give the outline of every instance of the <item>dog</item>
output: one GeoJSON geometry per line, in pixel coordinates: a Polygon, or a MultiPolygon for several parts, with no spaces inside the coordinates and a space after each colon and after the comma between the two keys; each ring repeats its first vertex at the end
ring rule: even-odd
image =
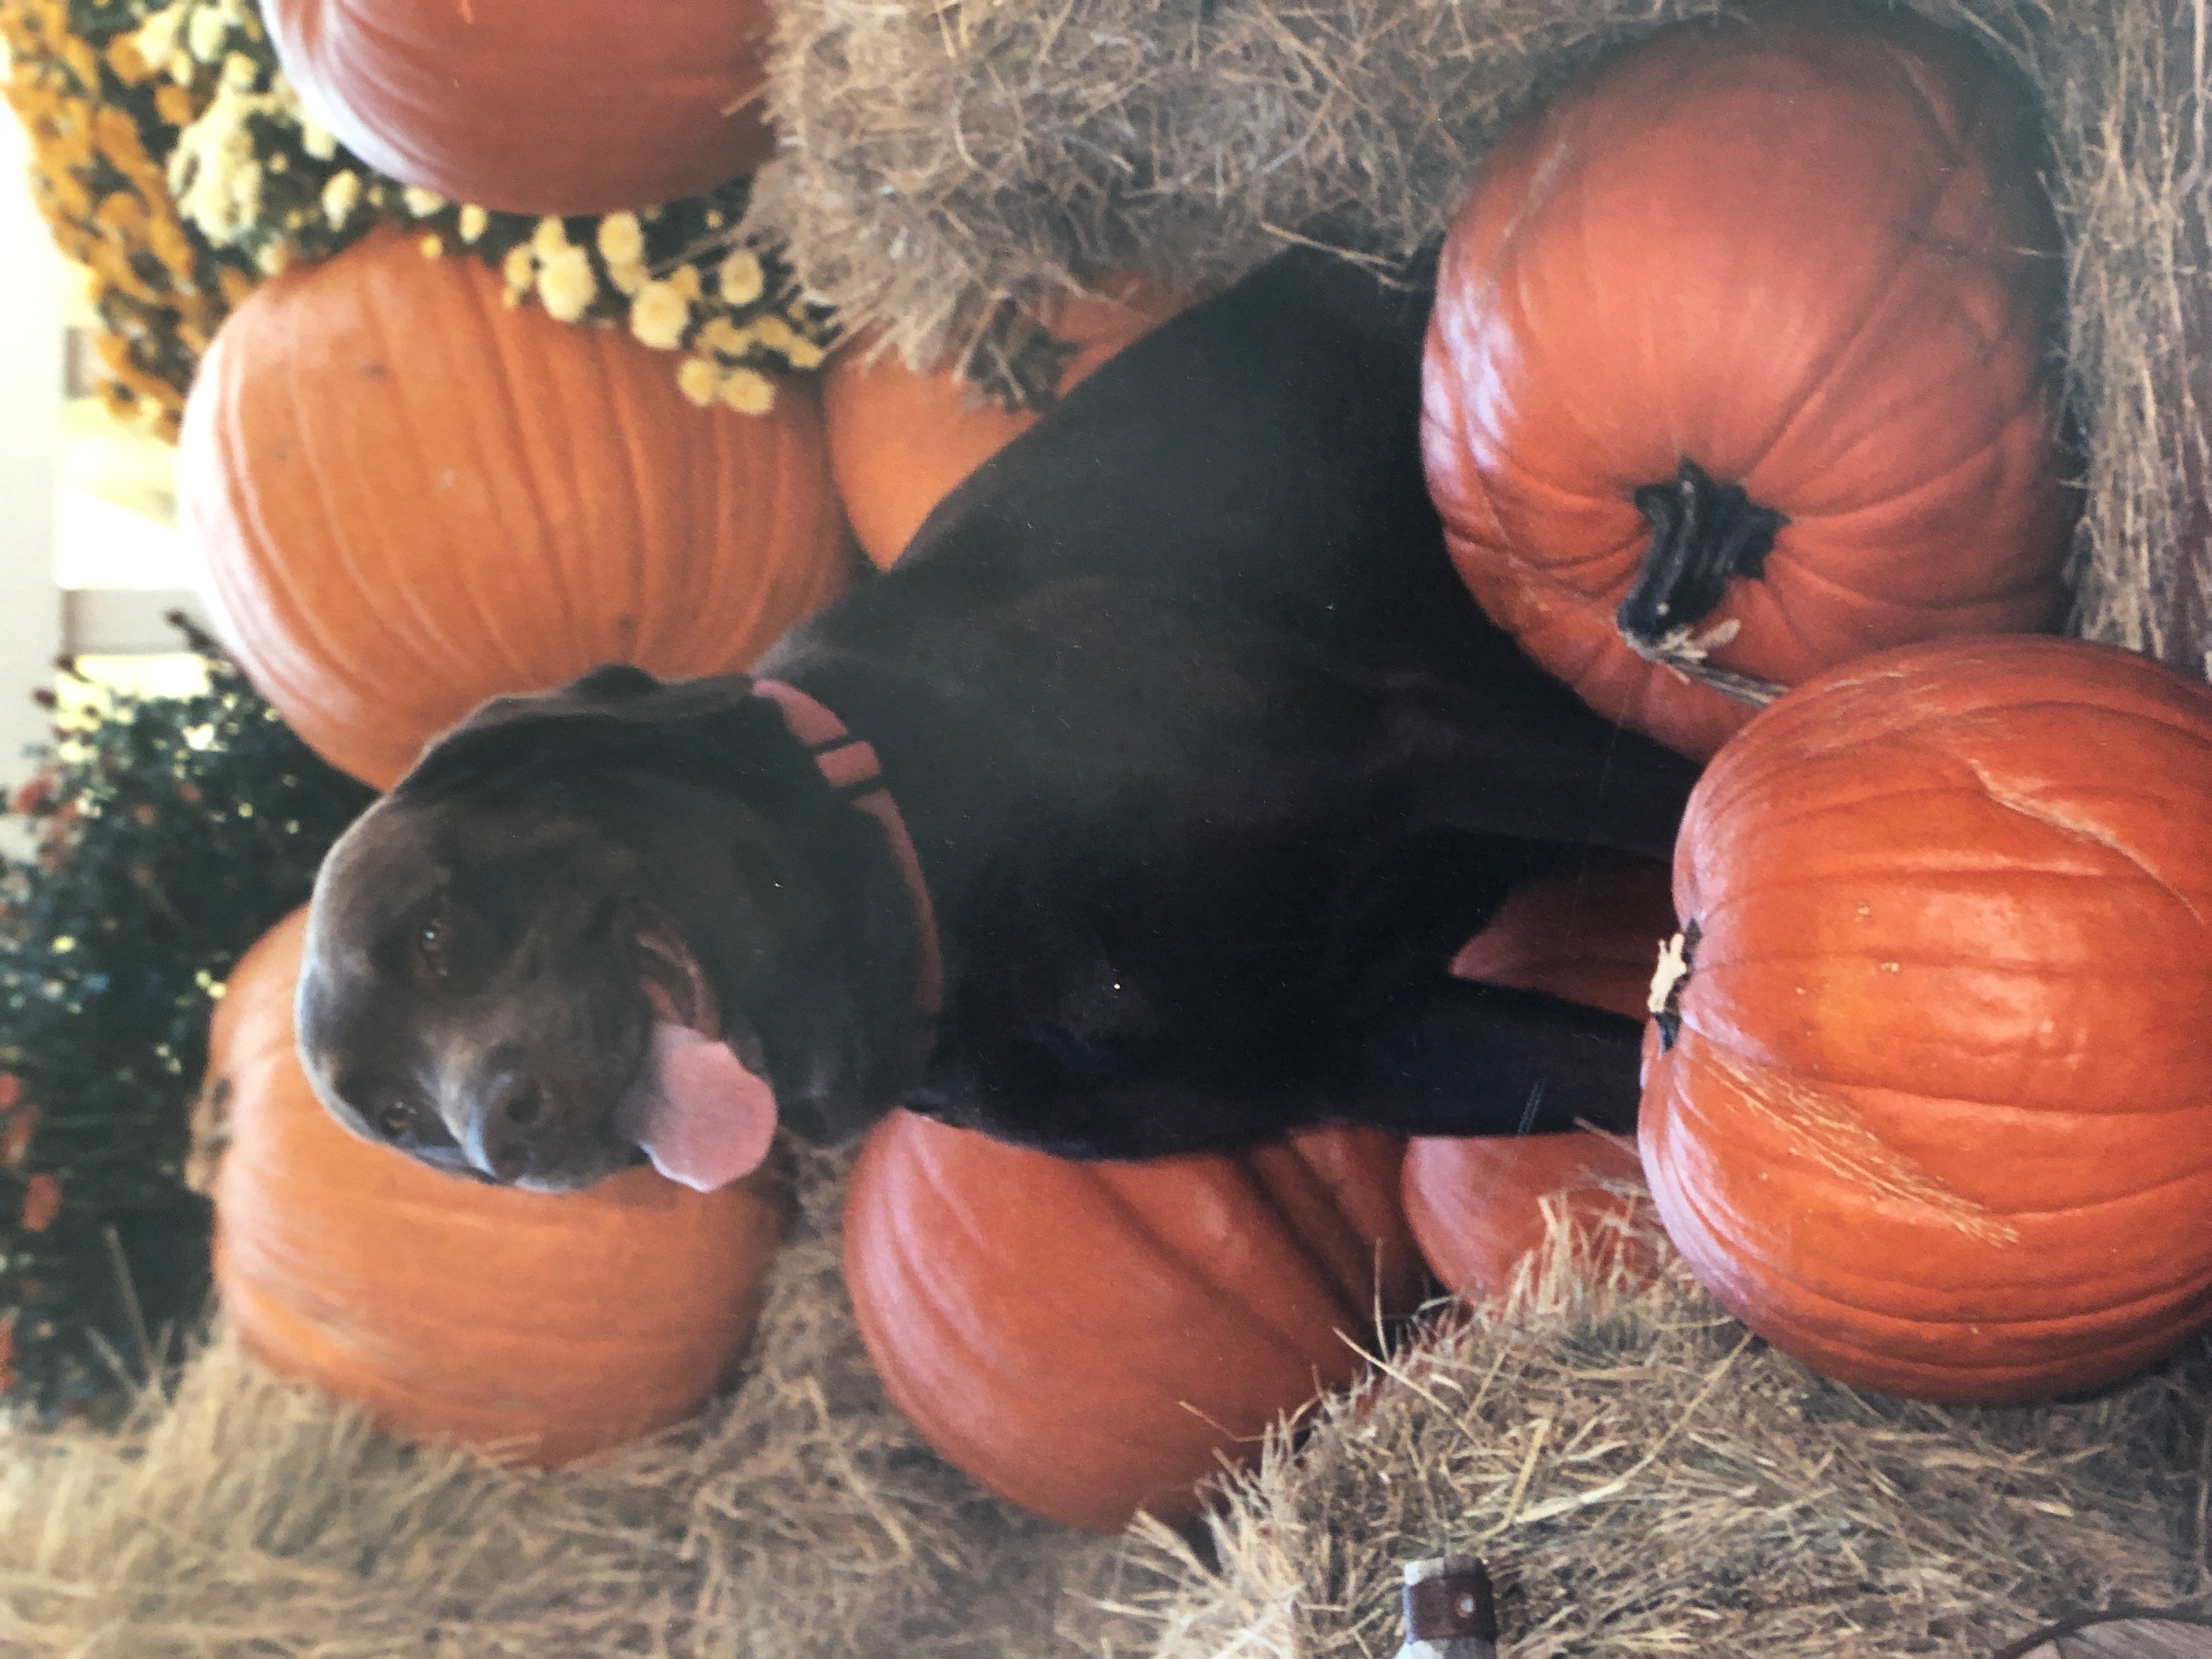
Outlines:
{"type": "Polygon", "coordinates": [[[1325,255],[1288,254],[1132,343],[943,501],[894,566],[787,634],[750,676],[669,683],[614,665],[550,694],[495,699],[444,737],[332,849],[313,893],[296,1014],[306,1072],[342,1122],[434,1166],[535,1190],[573,1190],[647,1157],[677,1179],[709,1188],[758,1164],[779,1124],[818,1143],[849,1139],[895,1104],[1073,1158],[1151,1158],[1336,1120],[1422,1133],[1494,1133],[1633,1125],[1641,1031],[1635,1022],[1543,995],[1455,979],[1448,963],[1514,885],[1592,848],[1666,857],[1697,768],[1593,714],[1488,623],[1451,569],[1422,476],[1418,423],[1425,295],[1325,255]]]}

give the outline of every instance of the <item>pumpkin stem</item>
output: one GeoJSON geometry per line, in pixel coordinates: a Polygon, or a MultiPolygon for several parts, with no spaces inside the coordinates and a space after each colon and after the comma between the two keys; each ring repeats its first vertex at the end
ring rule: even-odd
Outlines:
{"type": "Polygon", "coordinates": [[[1631,641],[1657,648],[1668,636],[1693,627],[1718,605],[1730,580],[1738,575],[1759,577],[1776,532],[1789,522],[1784,514],[1751,501],[1742,485],[1718,483],[1692,459],[1682,458],[1674,482],[1644,485],[1634,491],[1634,504],[1653,527],[1652,539],[1632,586],[1615,613],[1617,626],[1631,641]]]}
{"type": "Polygon", "coordinates": [[[1671,1050],[1679,1033],[1680,1021],[1680,1005],[1682,994],[1693,971],[1696,953],[1701,937],[1701,927],[1693,917],[1662,947],[1646,1006],[1657,1024],[1662,1052],[1671,1050]]]}

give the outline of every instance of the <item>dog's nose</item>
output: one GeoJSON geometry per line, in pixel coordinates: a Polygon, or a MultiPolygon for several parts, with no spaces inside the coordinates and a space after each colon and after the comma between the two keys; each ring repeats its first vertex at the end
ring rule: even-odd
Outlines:
{"type": "Polygon", "coordinates": [[[538,1080],[526,1073],[504,1070],[491,1078],[476,1101],[463,1148],[476,1168],[503,1182],[512,1182],[529,1170],[538,1133],[548,1116],[544,1096],[538,1080]]]}

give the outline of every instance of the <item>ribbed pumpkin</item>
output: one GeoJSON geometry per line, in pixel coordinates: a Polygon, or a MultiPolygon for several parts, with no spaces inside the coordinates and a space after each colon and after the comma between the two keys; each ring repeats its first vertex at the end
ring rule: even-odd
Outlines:
{"type": "Polygon", "coordinates": [[[761,99],[770,12],[763,0],[679,0],[643,11],[586,0],[271,0],[263,9],[279,60],[307,108],[361,158],[394,178],[459,201],[518,212],[568,215],[635,208],[704,191],[759,166],[775,147],[761,99]]]}
{"type": "MultiPolygon", "coordinates": [[[[1618,1189],[1642,1187],[1640,1164],[1632,1145],[1598,1132],[1523,1136],[1415,1137],[1408,1144],[1402,1179],[1407,1218],[1429,1267],[1447,1287],[1470,1299],[1504,1293],[1522,1259],[1545,1242],[1544,1199],[1555,1196],[1594,1250],[1593,1267],[1640,1277],[1650,1269],[1647,1253],[1620,1249],[1631,1236],[1618,1224],[1635,1213],[1636,1200],[1618,1189]]],[[[1509,987],[1541,990],[1640,1020],[1644,1016],[1652,957],[1675,926],[1666,869],[1648,860],[1592,854],[1577,866],[1528,882],[1509,896],[1484,931],[1461,950],[1451,965],[1463,977],[1509,987]]]]}
{"type": "Polygon", "coordinates": [[[1663,1224],[1691,1267],[1730,1310],[1778,1347],[1851,1384],[1939,1401],[2014,1401],[2087,1388],[2124,1375],[2175,1346],[2212,1317],[2212,690],[2136,655],[2082,642],[2024,637],[1930,644],[1879,654],[1813,681],[1764,714],[1716,757],[1694,793],[1677,848],[1674,886],[1688,971],[1673,980],[1671,1011],[1650,1029],[1638,1139],[1663,1224]]]}
{"type": "Polygon", "coordinates": [[[577,329],[502,303],[499,278],[470,261],[423,258],[408,237],[382,233],[319,265],[277,278],[256,291],[226,323],[204,362],[185,414],[179,464],[179,510],[219,630],[264,695],[318,753],[377,787],[389,787],[412,763],[423,743],[493,694],[548,688],[605,662],[627,660],[666,678],[744,669],[793,623],[841,592],[852,571],[811,386],[787,383],[767,417],[693,407],[676,386],[670,360],[617,331],[577,329]]]}
{"type": "Polygon", "coordinates": [[[859,1159],[846,1206],[845,1265],[861,1333],[893,1401],[945,1457],[992,1491],[1066,1526],[1114,1531],[1140,1509],[1172,1522],[1195,1512],[1207,1478],[1255,1457],[1266,1427],[1357,1375],[1362,1363],[1344,1339],[1372,1346],[1376,1308],[1402,1315],[1418,1303],[1422,1276],[1397,1200],[1402,1139],[1375,1130],[1317,1129],[1249,1149],[1131,1164],[1068,1162],[900,1111],[876,1129],[859,1159]]]}
{"type": "Polygon", "coordinates": [[[701,1196],[641,1167],[571,1195],[531,1194],[436,1173],[343,1130],[317,1102],[295,1055],[292,1012],[305,910],[274,927],[233,970],[211,1033],[208,1096],[228,1125],[215,1182],[215,1277],[224,1310],[247,1346],[274,1370],[366,1407],[381,1424],[411,1438],[451,1436],[528,1462],[559,1465],[690,1416],[731,1370],[752,1328],[787,1211],[777,1186],[761,1176],[701,1196]]]}
{"type": "Polygon", "coordinates": [[[1424,460],[1455,564],[1484,608],[1594,708],[1698,758],[1710,755],[1755,707],[1632,649],[1759,688],[1786,687],[1866,651],[1939,635],[2040,629],[2057,622],[2072,507],[2055,444],[2061,399],[2051,370],[2063,270],[2050,209],[2035,174],[2040,143],[2031,101],[1970,43],[1905,17],[1801,9],[1668,29],[1601,67],[1498,143],[1449,229],[1425,361],[1424,460]]]}
{"type": "MultiPolygon", "coordinates": [[[[822,397],[832,467],[848,520],[862,550],[878,567],[888,568],[939,501],[980,465],[1038,420],[1037,412],[1010,410],[986,400],[950,371],[920,374],[889,355],[869,361],[869,342],[863,340],[841,352],[822,378],[822,397]]],[[[1124,347],[1193,301],[1139,273],[1115,273],[1098,279],[1099,298],[1067,301],[1048,320],[1053,338],[1072,349],[1057,387],[1063,395],[1124,347]]]]}

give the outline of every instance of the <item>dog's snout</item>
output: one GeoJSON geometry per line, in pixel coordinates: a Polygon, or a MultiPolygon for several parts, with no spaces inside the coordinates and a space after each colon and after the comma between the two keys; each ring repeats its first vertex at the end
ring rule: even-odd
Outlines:
{"type": "Polygon", "coordinates": [[[502,1071],[491,1077],[473,1103],[464,1145],[472,1164],[500,1182],[512,1182],[529,1171],[536,1158],[538,1134],[550,1117],[544,1090],[536,1079],[523,1072],[502,1071]]]}

